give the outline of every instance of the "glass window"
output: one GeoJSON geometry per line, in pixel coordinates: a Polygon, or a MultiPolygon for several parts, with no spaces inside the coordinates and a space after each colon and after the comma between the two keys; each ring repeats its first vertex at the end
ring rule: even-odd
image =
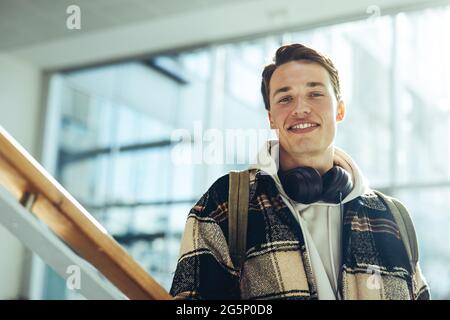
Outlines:
{"type": "Polygon", "coordinates": [[[395,191],[393,195],[402,201],[408,209],[413,219],[419,243],[419,256],[421,263],[421,267],[432,290],[432,295],[433,299],[450,299],[450,225],[450,213],[448,209],[448,200],[450,197],[450,187],[440,188],[406,188],[395,191]]]}

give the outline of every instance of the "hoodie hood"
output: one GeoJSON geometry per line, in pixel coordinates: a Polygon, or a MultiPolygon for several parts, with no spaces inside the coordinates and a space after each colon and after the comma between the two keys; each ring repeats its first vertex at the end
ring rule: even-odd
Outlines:
{"type": "MultiPolygon", "coordinates": [[[[353,184],[353,190],[342,200],[342,204],[348,202],[371,190],[368,182],[357,165],[350,156],[341,149],[335,146],[334,149],[335,149],[333,161],[334,165],[338,165],[348,172],[351,176],[353,184]]],[[[250,169],[259,169],[272,177],[276,183],[278,189],[284,197],[289,198],[283,188],[277,173],[279,166],[279,150],[280,146],[278,140],[268,140],[260,150],[256,161],[250,167],[250,169]]],[[[298,203],[300,209],[304,209],[312,205],[316,205],[339,206],[339,204],[331,203],[326,203],[321,201],[310,204],[304,204],[298,203]]]]}

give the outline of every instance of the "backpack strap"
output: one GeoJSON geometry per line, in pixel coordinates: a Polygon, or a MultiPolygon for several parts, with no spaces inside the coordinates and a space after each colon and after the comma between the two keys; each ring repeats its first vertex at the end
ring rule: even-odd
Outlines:
{"type": "Polygon", "coordinates": [[[418,244],[415,230],[414,225],[406,207],[398,200],[392,197],[387,196],[379,191],[373,190],[376,194],[382,198],[387,205],[393,215],[395,221],[399,229],[401,237],[407,251],[413,273],[415,271],[416,266],[419,259],[418,244]]]}
{"type": "Polygon", "coordinates": [[[249,173],[248,169],[243,171],[231,171],[229,174],[229,187],[228,210],[228,243],[231,257],[233,264],[236,269],[241,270],[245,259],[247,234],[248,214],[249,190],[249,173]]]}

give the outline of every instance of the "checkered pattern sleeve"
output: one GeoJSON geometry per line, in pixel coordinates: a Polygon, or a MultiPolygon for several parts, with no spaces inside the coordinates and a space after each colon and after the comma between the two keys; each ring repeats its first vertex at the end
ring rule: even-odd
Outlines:
{"type": "Polygon", "coordinates": [[[181,244],[180,255],[175,272],[172,285],[170,292],[176,299],[239,299],[239,284],[238,275],[232,264],[226,238],[222,229],[217,220],[217,212],[221,211],[226,214],[226,204],[222,202],[217,201],[217,194],[218,190],[211,187],[189,212],[181,244]]]}

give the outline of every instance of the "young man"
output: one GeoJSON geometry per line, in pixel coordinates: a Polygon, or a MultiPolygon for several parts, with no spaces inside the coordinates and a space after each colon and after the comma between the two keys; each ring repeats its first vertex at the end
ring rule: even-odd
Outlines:
{"type": "Polygon", "coordinates": [[[232,262],[228,245],[228,202],[229,174],[219,178],[190,211],[181,245],[181,253],[170,293],[179,299],[429,299],[429,290],[417,261],[411,263],[411,250],[405,243],[404,235],[386,201],[371,190],[357,165],[348,154],[334,146],[337,124],[345,118],[345,105],[341,98],[338,73],[330,59],[314,50],[298,43],[278,48],[273,64],[266,66],[263,72],[261,89],[271,128],[277,130],[278,140],[268,142],[259,155],[262,164],[250,168],[247,242],[244,261],[241,267],[232,262]]]}

